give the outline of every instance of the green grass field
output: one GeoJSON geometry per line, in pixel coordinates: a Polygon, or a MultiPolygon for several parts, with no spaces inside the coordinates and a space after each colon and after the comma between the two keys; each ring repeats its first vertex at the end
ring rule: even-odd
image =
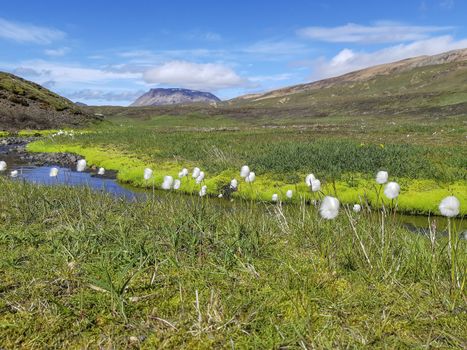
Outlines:
{"type": "Polygon", "coordinates": [[[389,215],[384,218],[342,211],[335,221],[323,221],[313,207],[303,205],[282,207],[277,205],[248,203],[224,208],[209,199],[166,194],[153,201],[130,203],[86,190],[61,187],[37,187],[0,178],[0,248],[2,252],[0,263],[0,342],[3,348],[202,348],[421,348],[464,348],[467,323],[465,288],[467,244],[454,233],[453,260],[449,258],[446,237],[438,236],[433,240],[406,231],[389,215]]]}
{"type": "MultiPolygon", "coordinates": [[[[281,125],[266,124],[263,120],[236,119],[220,116],[211,118],[203,115],[184,115],[180,116],[157,116],[150,118],[125,118],[115,119],[92,132],[70,137],[48,137],[29,145],[29,150],[37,152],[73,152],[84,156],[90,164],[118,171],[118,180],[135,186],[151,188],[154,184],[143,180],[143,168],[150,167],[155,171],[154,185],[159,188],[165,175],[176,176],[183,167],[191,168],[198,166],[207,173],[205,182],[209,195],[218,196],[234,177],[239,179],[239,168],[246,163],[257,175],[257,180],[251,185],[242,183],[234,196],[269,201],[275,192],[283,199],[287,190],[292,189],[296,193],[292,201],[298,202],[302,197],[312,201],[315,197],[304,183],[305,176],[312,172],[322,181],[324,194],[336,195],[346,204],[367,202],[373,206],[377,205],[374,177],[378,170],[388,170],[391,181],[398,181],[403,187],[397,203],[400,211],[409,213],[438,214],[437,207],[440,200],[449,194],[460,198],[462,215],[467,213],[467,151],[462,142],[466,130],[459,118],[450,118],[437,122],[427,119],[394,118],[390,120],[378,118],[324,118],[311,122],[302,117],[303,123],[298,125],[293,121],[283,120],[281,125]]],[[[180,190],[189,193],[197,193],[201,186],[185,179],[180,190]]]]}

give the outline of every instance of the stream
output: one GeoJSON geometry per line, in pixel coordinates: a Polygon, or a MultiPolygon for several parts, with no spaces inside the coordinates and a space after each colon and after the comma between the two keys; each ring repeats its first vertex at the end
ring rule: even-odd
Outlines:
{"type": "MultiPolygon", "coordinates": [[[[130,201],[143,200],[147,199],[151,193],[151,191],[136,188],[119,184],[116,179],[116,172],[112,171],[106,171],[105,176],[97,175],[97,169],[88,169],[84,172],[77,172],[74,163],[77,156],[63,155],[54,155],[48,156],[43,154],[36,157],[27,153],[25,149],[26,142],[19,142],[12,144],[5,143],[0,144],[0,161],[5,161],[8,167],[6,171],[0,172],[0,176],[9,176],[11,171],[18,170],[18,176],[12,179],[16,181],[24,181],[30,183],[51,186],[57,185],[76,186],[85,186],[97,191],[106,192],[130,201]],[[55,177],[50,177],[49,172],[54,167],[58,168],[58,175],[55,177]]],[[[443,217],[432,217],[398,214],[398,219],[406,229],[412,232],[425,235],[429,235],[429,229],[430,221],[436,220],[437,233],[446,234],[447,220],[443,217]]],[[[467,239],[467,220],[462,218],[454,220],[456,231],[459,232],[462,238],[467,239]]],[[[216,200],[220,205],[225,206],[232,205],[228,200],[211,199],[216,200]]]]}

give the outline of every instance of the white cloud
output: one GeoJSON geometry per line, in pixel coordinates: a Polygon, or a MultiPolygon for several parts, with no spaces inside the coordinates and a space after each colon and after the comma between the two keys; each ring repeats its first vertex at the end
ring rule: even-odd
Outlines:
{"type": "Polygon", "coordinates": [[[30,24],[10,21],[2,18],[0,18],[0,38],[11,40],[18,42],[25,43],[48,44],[61,39],[65,38],[66,34],[62,31],[56,29],[38,26],[30,24]]]}
{"type": "Polygon", "coordinates": [[[451,27],[419,26],[406,25],[395,22],[380,21],[382,22],[377,22],[373,25],[367,26],[351,23],[342,26],[332,27],[308,27],[297,30],[297,34],[305,38],[327,42],[342,43],[375,44],[380,43],[388,43],[403,42],[426,39],[432,34],[446,31],[452,29],[451,27]]]}
{"type": "Polygon", "coordinates": [[[69,51],[70,53],[70,48],[66,47],[61,47],[63,48],[52,49],[48,49],[44,50],[44,53],[49,56],[57,57],[66,55],[69,51]]]}
{"type": "Polygon", "coordinates": [[[230,68],[224,65],[211,63],[202,64],[183,61],[170,61],[159,66],[148,70],[143,74],[143,78],[147,83],[160,84],[194,89],[207,90],[215,90],[249,85],[249,81],[241,77],[230,68]]]}
{"type": "Polygon", "coordinates": [[[314,80],[336,76],[353,71],[380,64],[388,63],[412,57],[424,55],[433,55],[452,50],[458,49],[467,48],[467,39],[455,40],[450,36],[440,36],[424,40],[417,41],[407,44],[401,44],[385,48],[372,52],[358,51],[354,51],[350,49],[342,49],[339,53],[329,60],[322,58],[314,62],[312,79],[314,80]]]}
{"type": "Polygon", "coordinates": [[[85,89],[67,93],[65,93],[66,97],[72,100],[83,100],[87,101],[89,100],[112,101],[121,101],[125,102],[129,101],[133,101],[140,96],[146,92],[141,90],[137,91],[130,91],[126,90],[120,91],[117,90],[113,91],[108,91],[96,89],[85,89]]]}
{"type": "Polygon", "coordinates": [[[53,62],[40,60],[22,62],[19,67],[14,69],[24,72],[35,72],[35,76],[41,79],[53,80],[61,84],[72,83],[84,83],[91,84],[114,80],[126,80],[141,79],[141,73],[123,71],[119,72],[95,68],[84,67],[77,65],[69,65],[57,62],[53,62]]]}

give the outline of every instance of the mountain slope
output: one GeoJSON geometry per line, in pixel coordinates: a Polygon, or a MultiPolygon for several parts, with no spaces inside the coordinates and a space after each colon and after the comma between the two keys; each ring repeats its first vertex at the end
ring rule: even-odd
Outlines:
{"type": "Polygon", "coordinates": [[[155,89],[151,89],[146,93],[139,97],[131,106],[150,106],[171,105],[178,104],[201,103],[215,103],[220,102],[220,99],[208,92],[203,92],[194,90],[175,88],[159,88],[155,89]]]}
{"type": "Polygon", "coordinates": [[[31,82],[9,73],[0,72],[0,129],[22,129],[26,128],[37,129],[45,129],[56,128],[66,126],[79,126],[91,121],[95,121],[97,117],[88,115],[72,102],[35,83],[31,82]]]}
{"type": "Polygon", "coordinates": [[[467,114],[467,49],[463,49],[432,56],[423,56],[392,63],[372,67],[340,76],[315,82],[293,86],[272,91],[266,93],[242,96],[227,102],[229,106],[256,107],[274,107],[300,109],[306,110],[308,115],[365,114],[380,115],[414,113],[418,114],[425,112],[455,115],[460,114],[467,114]]]}

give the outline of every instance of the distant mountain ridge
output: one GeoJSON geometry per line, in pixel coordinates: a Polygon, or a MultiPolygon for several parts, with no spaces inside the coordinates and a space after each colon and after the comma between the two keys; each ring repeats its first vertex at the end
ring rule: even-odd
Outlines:
{"type": "Polygon", "coordinates": [[[216,103],[221,101],[220,99],[211,93],[194,90],[178,88],[155,88],[150,90],[138,98],[138,99],[129,106],[153,106],[170,105],[179,104],[202,103],[216,103]]]}
{"type": "Polygon", "coordinates": [[[287,96],[306,92],[310,93],[314,90],[333,87],[337,88],[356,83],[368,82],[379,77],[400,75],[400,74],[423,67],[442,65],[453,63],[462,63],[467,62],[467,49],[454,50],[431,56],[426,55],[406,59],[394,62],[374,66],[351,72],[338,76],[307,83],[281,88],[263,93],[251,94],[240,96],[229,101],[236,102],[242,100],[252,102],[275,98],[283,98],[287,96]]]}

